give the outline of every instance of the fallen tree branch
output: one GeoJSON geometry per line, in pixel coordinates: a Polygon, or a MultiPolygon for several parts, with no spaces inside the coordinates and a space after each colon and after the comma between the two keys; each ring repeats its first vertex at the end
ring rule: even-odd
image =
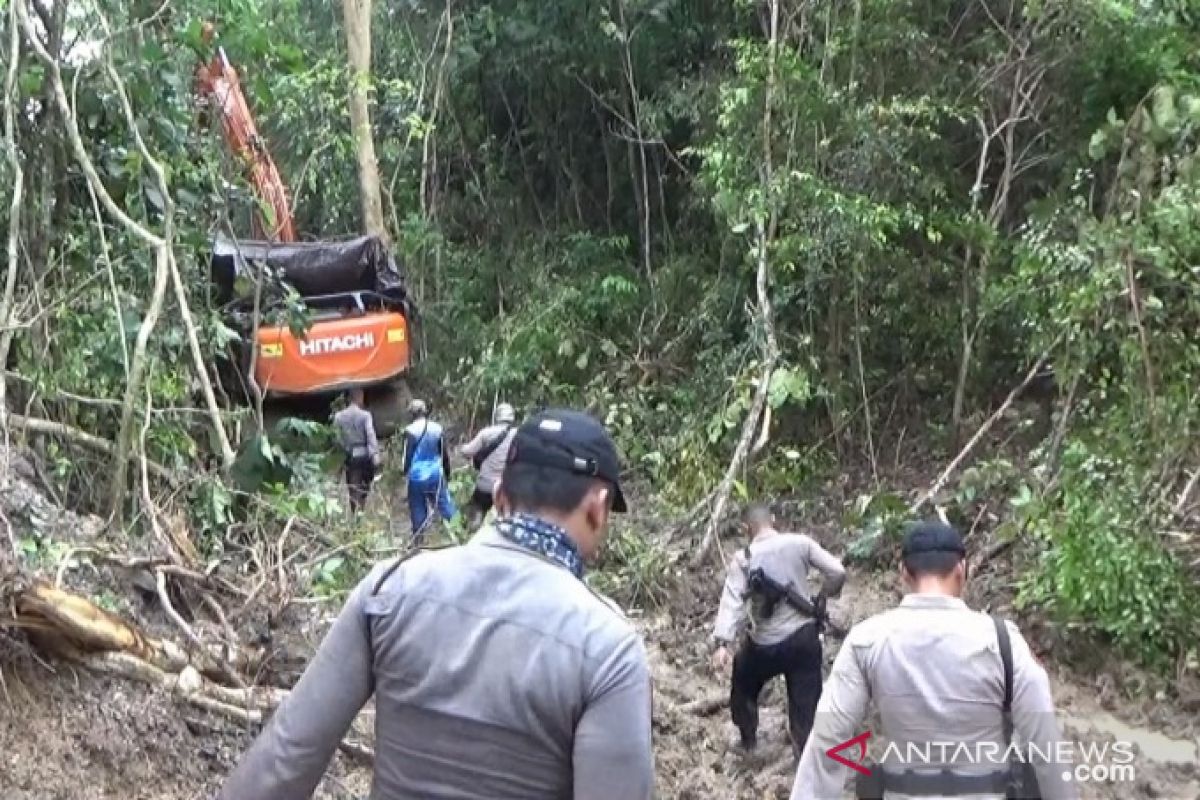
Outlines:
{"type": "Polygon", "coordinates": [[[909,514],[916,514],[940,491],[947,481],[961,465],[991,428],[1005,413],[1016,399],[1034,379],[1062,338],[1061,334],[1055,340],[1038,358],[1021,383],[1012,389],[1001,405],[978,430],[927,490],[909,507],[909,514]]]}
{"type": "MultiPolygon", "coordinates": [[[[260,725],[288,696],[288,691],[267,687],[253,687],[242,690],[229,689],[206,680],[194,667],[188,666],[176,673],[163,670],[128,653],[120,652],[106,652],[82,656],[73,660],[88,670],[139,682],[166,690],[178,699],[205,711],[233,720],[245,726],[260,725]]],[[[375,756],[374,751],[364,745],[345,739],[338,748],[348,756],[362,763],[373,764],[375,756]]]]}
{"type": "Polygon", "coordinates": [[[71,553],[91,553],[106,563],[126,569],[132,570],[145,569],[162,571],[170,576],[192,580],[204,588],[212,590],[217,590],[233,596],[244,597],[248,595],[246,591],[218,576],[199,572],[170,562],[167,557],[144,557],[128,558],[96,548],[74,548],[71,553]]]}
{"type": "Polygon", "coordinates": [[[164,688],[184,700],[206,710],[233,718],[242,723],[261,723],[267,713],[278,707],[287,696],[288,692],[270,687],[256,687],[240,690],[221,686],[206,679],[193,667],[188,665],[176,672],[162,669],[129,653],[112,651],[81,655],[73,660],[92,671],[113,675],[164,688]]]}
{"type": "Polygon", "coordinates": [[[21,557],[21,551],[14,529],[6,515],[0,509],[0,523],[3,523],[13,555],[14,562],[20,563],[21,557]]]}
{"type": "Polygon", "coordinates": [[[12,604],[15,614],[7,619],[0,615],[0,627],[9,626],[29,629],[31,640],[51,651],[78,659],[79,654],[114,651],[127,653],[158,668],[178,673],[190,661],[183,649],[171,642],[148,637],[118,617],[99,608],[86,599],[41,582],[34,582],[17,590],[12,604]]]}
{"type": "Polygon", "coordinates": [[[178,627],[193,646],[196,657],[205,659],[209,662],[207,666],[225,682],[239,688],[245,688],[246,684],[230,665],[222,663],[214,657],[210,648],[205,645],[192,628],[180,615],[171,601],[167,590],[166,575],[164,571],[160,569],[156,571],[156,585],[158,599],[164,610],[173,623],[178,627]]]}
{"type": "Polygon", "coordinates": [[[726,694],[717,694],[702,698],[677,706],[677,710],[683,713],[701,716],[710,716],[728,706],[730,696],[726,694]]]}
{"type": "Polygon", "coordinates": [[[339,749],[349,757],[368,765],[373,765],[375,760],[375,753],[371,748],[351,741],[347,739],[339,743],[339,749]]]}
{"type": "Polygon", "coordinates": [[[92,668],[119,673],[134,679],[166,686],[178,681],[184,684],[184,693],[189,696],[200,690],[216,702],[252,710],[272,710],[286,697],[286,692],[275,687],[250,687],[227,666],[214,670],[210,664],[218,660],[217,647],[206,645],[178,615],[167,596],[164,573],[160,571],[158,577],[159,596],[168,615],[187,634],[197,651],[191,655],[173,641],[151,638],[120,618],[99,608],[85,598],[38,581],[8,587],[12,602],[0,604],[10,610],[9,614],[0,613],[0,628],[11,627],[26,630],[32,643],[47,651],[92,668]],[[205,671],[235,685],[224,685],[204,676],[205,671]]]}
{"type": "MultiPolygon", "coordinates": [[[[117,451],[116,445],[111,441],[66,424],[10,412],[8,419],[9,425],[33,433],[63,438],[94,451],[113,457],[117,451]]],[[[157,463],[147,461],[147,470],[173,487],[178,486],[180,479],[173,471],[157,463]]],[[[133,458],[135,454],[129,453],[128,457],[133,458]]]]}
{"type": "Polygon", "coordinates": [[[1200,464],[1193,471],[1188,481],[1182,490],[1172,510],[1172,515],[1177,517],[1182,515],[1194,490],[1200,480],[1200,464]]]}

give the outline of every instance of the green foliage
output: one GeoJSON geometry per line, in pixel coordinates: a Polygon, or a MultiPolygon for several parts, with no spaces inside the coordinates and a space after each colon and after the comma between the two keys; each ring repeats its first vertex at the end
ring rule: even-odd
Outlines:
{"type": "Polygon", "coordinates": [[[1146,508],[1137,469],[1076,444],[1065,453],[1063,489],[1033,515],[1035,533],[1042,546],[1042,555],[1021,586],[1020,602],[1043,604],[1072,625],[1103,635],[1128,654],[1166,667],[1195,643],[1195,621],[1200,613],[1200,591],[1187,576],[1182,564],[1167,551],[1159,539],[1161,524],[1146,508]]]}
{"type": "Polygon", "coordinates": [[[619,602],[624,608],[655,609],[664,603],[675,582],[677,574],[665,550],[653,536],[622,526],[613,526],[597,568],[588,574],[588,583],[598,591],[619,602]]]}
{"type": "Polygon", "coordinates": [[[313,589],[320,596],[328,596],[346,591],[350,587],[346,559],[341,556],[332,556],[321,561],[317,565],[311,579],[313,589]]]}
{"type": "Polygon", "coordinates": [[[846,530],[860,532],[846,550],[847,560],[874,566],[889,566],[895,564],[897,549],[906,525],[911,519],[905,499],[893,493],[880,493],[860,496],[844,516],[842,523],[846,530]]]}
{"type": "Polygon", "coordinates": [[[320,525],[330,524],[345,512],[338,493],[329,493],[330,486],[339,484],[335,474],[342,460],[333,447],[334,435],[329,424],[288,417],[279,420],[273,431],[250,436],[241,443],[227,482],[216,476],[208,476],[194,486],[190,506],[194,522],[208,545],[219,550],[232,525],[250,523],[279,527],[294,517],[320,525]]]}
{"type": "MultiPolygon", "coordinates": [[[[1148,657],[1178,650],[1178,615],[1193,602],[1171,588],[1174,605],[1120,610],[1113,597],[1155,579],[1177,587],[1178,547],[1166,538],[1165,496],[1182,464],[1194,464],[1200,370],[1200,180],[1194,151],[1200,138],[1200,40],[1194,16],[1179,4],[1053,0],[994,15],[979,3],[950,14],[921,2],[783,5],[777,48],[765,41],[760,7],[750,3],[503,1],[469,8],[376,3],[371,94],[385,215],[420,312],[427,358],[410,377],[436,394],[448,418],[475,416],[500,397],[528,410],[556,402],[586,407],[608,422],[644,492],[671,511],[689,508],[723,475],[760,376],[764,332],[755,319],[758,230],[775,218],[765,252],[780,360],[768,391],[772,427],[734,487],[738,500],[800,490],[822,476],[857,469],[870,418],[876,442],[902,425],[935,445],[962,431],[946,431],[959,379],[966,413],[985,410],[1050,342],[1060,386],[1075,389],[1057,453],[1046,442],[1025,470],[998,460],[971,468],[956,487],[961,507],[1009,495],[1013,520],[1030,520],[1046,556],[1023,596],[1131,646],[1148,615],[1165,621],[1141,642],[1148,657]],[[1080,465],[1093,461],[1119,477],[1108,496],[1080,465]],[[1083,567],[1116,557],[1100,589],[1083,567]]],[[[178,261],[211,371],[237,336],[210,298],[206,244],[214,230],[245,236],[259,204],[211,119],[200,121],[190,89],[205,20],[212,18],[290,192],[302,238],[334,238],[360,231],[357,168],[346,108],[347,75],[339,13],[330,3],[203,0],[162,14],[145,3],[101,2],[115,30],[105,49],[125,82],[141,136],[169,174],[178,261]]],[[[119,423],[129,355],[145,317],[154,257],[143,244],[94,205],[56,113],[49,111],[45,68],[26,52],[18,63],[18,148],[27,168],[17,326],[10,363],[12,406],[112,439],[119,423]]],[[[294,422],[242,439],[235,468],[188,483],[193,516],[213,550],[242,524],[332,520],[341,506],[329,497],[331,433],[324,425],[294,422]]],[[[148,347],[147,396],[134,398],[148,458],[186,473],[216,459],[179,310],[171,298],[148,347]]],[[[64,66],[83,141],[115,203],[141,223],[162,232],[167,204],[137,148],[102,64],[80,50],[64,66]]],[[[904,516],[900,497],[882,488],[850,510],[856,559],[887,555],[904,516]]],[[[650,603],[659,554],[627,531],[613,542],[615,593],[650,603]]],[[[52,441],[45,450],[53,472],[94,503],[100,462],[52,441]]],[[[269,321],[302,331],[311,321],[298,296],[270,287],[283,301],[269,321]]],[[[317,570],[317,584],[334,591],[356,568],[352,557],[317,570]]],[[[73,10],[61,34],[100,29],[94,6],[73,10]]],[[[252,429],[246,409],[228,412],[229,428],[252,429]]],[[[456,497],[469,494],[470,474],[452,475],[456,497]]],[[[218,386],[219,398],[237,398],[239,386],[218,386]]]]}
{"type": "MultiPolygon", "coordinates": [[[[1010,460],[1001,457],[980,462],[964,470],[958,479],[955,499],[960,508],[997,494],[1006,497],[1020,477],[1018,469],[1010,460]]],[[[1028,486],[1022,488],[1027,492],[1028,486]]]]}

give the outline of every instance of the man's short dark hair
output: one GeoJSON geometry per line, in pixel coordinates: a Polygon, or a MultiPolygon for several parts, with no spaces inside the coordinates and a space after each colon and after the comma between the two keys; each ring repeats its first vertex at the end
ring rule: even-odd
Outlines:
{"type": "Polygon", "coordinates": [[[756,503],[750,505],[743,511],[742,518],[743,523],[748,525],[761,524],[770,524],[774,517],[773,513],[769,507],[763,503],[756,503]]]}
{"type": "Polygon", "coordinates": [[[914,577],[928,576],[947,577],[965,556],[966,550],[961,534],[952,526],[944,522],[935,520],[926,520],[911,525],[905,534],[902,546],[902,559],[905,569],[914,577]]]}
{"type": "Polygon", "coordinates": [[[588,492],[597,482],[596,478],[546,466],[522,462],[507,464],[502,475],[501,491],[515,511],[535,512],[542,510],[569,513],[578,507],[588,492]]]}
{"type": "Polygon", "coordinates": [[[903,564],[908,573],[915,578],[926,576],[947,577],[963,559],[963,555],[957,552],[949,551],[925,551],[911,554],[903,558],[903,564]]]}

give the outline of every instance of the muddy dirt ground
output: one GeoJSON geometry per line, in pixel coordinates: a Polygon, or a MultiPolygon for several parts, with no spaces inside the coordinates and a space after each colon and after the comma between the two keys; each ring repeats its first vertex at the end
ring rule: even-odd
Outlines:
{"type": "MultiPolygon", "coordinates": [[[[0,699],[0,797],[9,800],[192,800],[210,797],[253,738],[253,732],[199,710],[181,707],[171,696],[119,679],[104,678],[65,665],[28,662],[4,668],[6,696],[0,699]]],[[[703,641],[708,621],[707,606],[689,601],[675,607],[693,611],[653,615],[638,621],[646,635],[655,677],[655,734],[660,797],[666,800],[770,800],[787,797],[795,767],[786,741],[783,688],[778,682],[764,694],[759,761],[751,765],[728,750],[734,732],[724,709],[699,714],[680,707],[723,695],[723,682],[707,666],[708,651],[703,641]]],[[[1193,748],[1200,747],[1200,726],[1183,714],[1167,714],[1164,726],[1148,721],[1145,708],[1126,703],[1108,711],[1097,701],[1097,691],[1071,677],[1055,674],[1055,695],[1062,713],[1078,736],[1091,727],[1116,738],[1142,740],[1134,784],[1087,785],[1083,797],[1109,800],[1200,799],[1200,780],[1193,748]]],[[[338,754],[317,797],[326,800],[354,800],[367,797],[370,773],[338,754]]],[[[856,619],[891,602],[891,594],[876,582],[856,580],[833,613],[856,619]]]]}
{"type": "MultiPolygon", "coordinates": [[[[0,633],[0,800],[189,800],[211,797],[253,738],[253,729],[183,705],[165,693],[120,679],[98,676],[57,661],[45,661],[0,633]]],[[[782,685],[777,681],[764,693],[760,752],[752,765],[729,751],[734,731],[723,708],[694,709],[725,694],[724,679],[709,668],[707,638],[722,575],[718,567],[679,572],[670,597],[660,609],[630,611],[646,638],[655,679],[655,735],[660,797],[666,800],[770,800],[787,797],[795,767],[786,740],[782,685]]],[[[1110,800],[1200,800],[1200,716],[1156,695],[1155,683],[1116,664],[1083,676],[1060,667],[1042,650],[1053,676],[1056,700],[1072,734],[1133,740],[1139,744],[1136,780],[1129,782],[1083,786],[1083,797],[1110,800]],[[1121,688],[1142,679],[1149,688],[1132,701],[1121,688]]],[[[37,525],[43,534],[84,545],[104,537],[98,521],[55,508],[23,479],[17,482],[19,492],[0,499],[0,510],[16,525],[37,525]]],[[[898,597],[892,577],[854,572],[841,599],[830,606],[835,619],[844,622],[861,619],[893,605],[898,597]]],[[[149,629],[169,633],[169,623],[138,606],[127,584],[101,569],[92,574],[69,573],[66,585],[109,596],[116,606],[149,629]]],[[[338,753],[317,796],[326,800],[359,800],[369,793],[369,771],[338,753]]],[[[288,660],[298,665],[308,656],[329,619],[329,611],[308,605],[290,620],[294,635],[286,643],[288,660]]],[[[834,524],[808,528],[836,553],[845,550],[834,524]]],[[[827,640],[826,666],[836,653],[837,639],[827,640]]],[[[997,593],[985,580],[979,594],[997,593]]],[[[986,598],[968,597],[974,605],[986,605],[986,598]]],[[[359,725],[369,731],[368,711],[359,725]]],[[[737,544],[725,541],[726,552],[737,544]]]]}

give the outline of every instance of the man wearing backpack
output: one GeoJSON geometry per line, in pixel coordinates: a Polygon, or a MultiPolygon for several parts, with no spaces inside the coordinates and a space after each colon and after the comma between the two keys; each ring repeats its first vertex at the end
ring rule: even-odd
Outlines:
{"type": "Polygon", "coordinates": [[[854,625],[839,651],[817,709],[816,720],[800,760],[790,800],[836,800],[842,797],[843,784],[852,767],[857,773],[857,798],[970,797],[974,800],[1002,800],[1006,797],[1074,800],[1079,794],[1071,780],[1070,743],[1061,739],[1048,677],[1014,624],[967,608],[961,597],[967,575],[966,552],[961,535],[949,525],[931,520],[911,526],[903,541],[901,575],[909,591],[898,607],[854,625]],[[874,736],[890,742],[877,763],[864,763],[869,738],[874,736]],[[877,707],[880,729],[864,730],[869,702],[877,707]]]}
{"type": "Polygon", "coordinates": [[[483,428],[471,441],[460,448],[460,452],[471,460],[478,473],[468,512],[468,520],[471,527],[475,528],[492,508],[494,489],[502,474],[511,442],[516,431],[514,409],[509,403],[501,403],[496,407],[492,425],[483,428]]]}

